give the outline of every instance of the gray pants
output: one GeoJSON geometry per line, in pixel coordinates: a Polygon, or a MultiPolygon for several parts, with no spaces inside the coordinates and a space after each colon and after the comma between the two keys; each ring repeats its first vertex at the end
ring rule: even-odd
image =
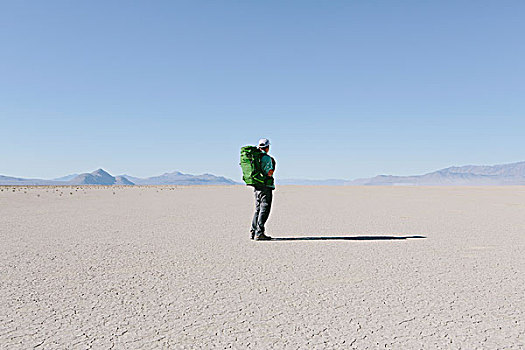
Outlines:
{"type": "Polygon", "coordinates": [[[272,189],[268,188],[254,188],[255,198],[255,213],[252,221],[251,232],[253,234],[257,237],[265,232],[265,228],[264,226],[267,220],[270,213],[273,196],[272,189]]]}

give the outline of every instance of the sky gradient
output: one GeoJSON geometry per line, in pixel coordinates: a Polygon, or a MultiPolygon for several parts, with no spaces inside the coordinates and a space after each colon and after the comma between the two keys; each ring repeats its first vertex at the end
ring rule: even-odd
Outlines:
{"type": "Polygon", "coordinates": [[[276,177],[321,179],[328,178],[352,179],[380,174],[408,175],[422,173],[453,165],[506,163],[525,160],[525,39],[524,2],[520,1],[180,1],[4,1],[0,3],[0,175],[48,178],[103,168],[111,173],[146,177],[176,170],[188,173],[211,173],[240,180],[239,148],[266,136],[272,143],[271,153],[278,159],[276,177]]]}

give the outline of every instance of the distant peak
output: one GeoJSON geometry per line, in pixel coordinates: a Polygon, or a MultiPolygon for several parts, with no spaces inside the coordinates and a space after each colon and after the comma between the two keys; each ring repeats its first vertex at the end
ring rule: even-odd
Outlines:
{"type": "Polygon", "coordinates": [[[100,168],[95,171],[90,174],[96,175],[109,176],[111,176],[110,174],[101,168],[100,168]]]}

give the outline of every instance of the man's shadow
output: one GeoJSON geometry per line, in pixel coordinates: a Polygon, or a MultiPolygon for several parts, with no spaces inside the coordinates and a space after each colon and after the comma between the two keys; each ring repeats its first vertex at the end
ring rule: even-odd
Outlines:
{"type": "Polygon", "coordinates": [[[335,240],[358,241],[378,241],[395,240],[418,239],[425,239],[427,236],[414,235],[416,236],[323,236],[301,237],[273,237],[271,241],[308,241],[331,240],[335,240]]]}

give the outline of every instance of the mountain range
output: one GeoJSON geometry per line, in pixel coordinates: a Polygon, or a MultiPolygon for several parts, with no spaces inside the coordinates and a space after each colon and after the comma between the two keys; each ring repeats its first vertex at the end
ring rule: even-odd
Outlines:
{"type": "Polygon", "coordinates": [[[227,178],[210,174],[194,175],[186,174],[177,171],[170,173],[165,173],[161,175],[145,178],[139,178],[126,175],[122,175],[121,177],[130,181],[136,185],[234,185],[239,183],[227,178]]]}
{"type": "Polygon", "coordinates": [[[34,185],[232,185],[239,184],[234,181],[226,178],[209,174],[197,175],[184,174],[179,172],[168,173],[158,176],[143,178],[134,177],[127,175],[113,176],[101,168],[91,173],[73,174],[51,180],[18,178],[5,176],[0,175],[0,185],[23,185],[27,186],[34,185]]]}
{"type": "Polygon", "coordinates": [[[420,175],[404,176],[380,175],[370,178],[351,180],[338,179],[322,180],[286,179],[275,181],[280,185],[321,185],[356,186],[398,186],[402,185],[423,186],[441,186],[462,185],[466,186],[489,185],[525,185],[525,162],[517,162],[517,163],[493,165],[494,166],[481,166],[471,165],[456,167],[458,166],[451,167],[420,175]]]}
{"type": "MultiPolygon", "coordinates": [[[[318,180],[294,179],[276,179],[277,185],[318,185],[347,186],[378,186],[409,185],[416,186],[420,185],[431,186],[462,185],[470,186],[483,185],[525,185],[525,161],[516,163],[487,166],[480,166],[472,165],[451,167],[420,175],[404,176],[380,175],[370,178],[351,180],[338,179],[318,180]]],[[[139,178],[128,175],[112,176],[101,168],[91,173],[73,174],[50,180],[17,178],[0,175],[0,185],[129,185],[235,185],[239,183],[227,178],[210,174],[194,175],[181,173],[177,171],[147,178],[139,178]]]]}
{"type": "Polygon", "coordinates": [[[292,185],[315,186],[319,185],[326,186],[340,186],[347,185],[349,181],[348,180],[338,179],[315,180],[307,179],[280,179],[278,178],[275,180],[277,185],[292,185]]]}
{"type": "Polygon", "coordinates": [[[443,169],[421,175],[405,176],[380,175],[372,178],[359,179],[347,182],[346,185],[410,185],[416,186],[420,185],[433,186],[460,185],[472,186],[485,185],[525,185],[525,161],[508,164],[502,164],[490,166],[483,166],[469,165],[457,167],[456,166],[443,169]]]}

